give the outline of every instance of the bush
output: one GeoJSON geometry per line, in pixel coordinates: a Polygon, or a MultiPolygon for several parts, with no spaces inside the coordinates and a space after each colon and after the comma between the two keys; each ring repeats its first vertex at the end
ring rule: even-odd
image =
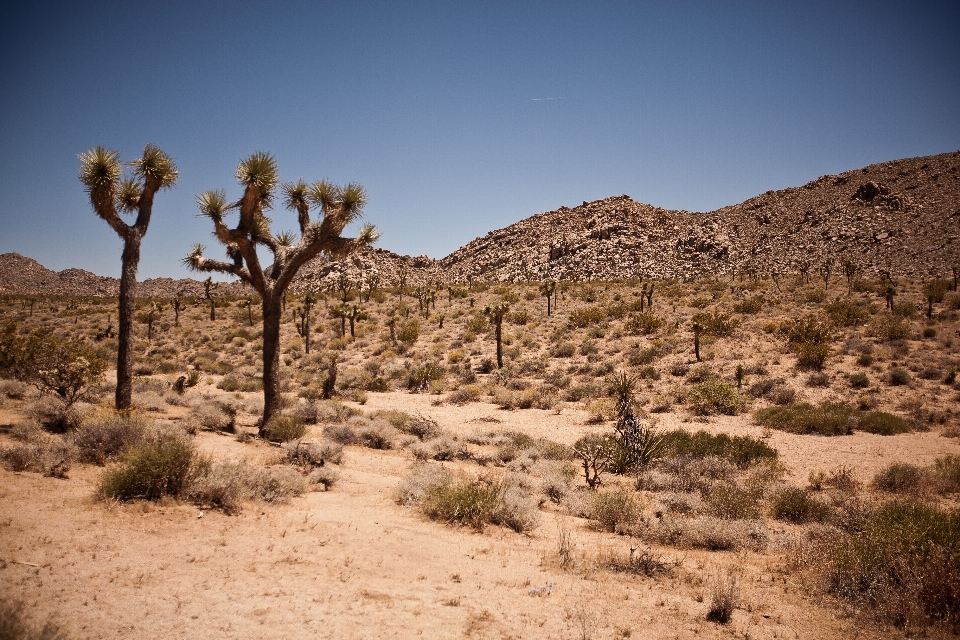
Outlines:
{"type": "Polygon", "coordinates": [[[687,400],[695,414],[702,415],[711,415],[715,413],[726,415],[736,415],[742,411],[748,403],[747,398],[737,390],[733,384],[717,380],[700,383],[692,388],[687,396],[687,400]]]}
{"type": "Polygon", "coordinates": [[[440,380],[444,375],[444,370],[442,366],[432,362],[428,362],[413,368],[407,380],[407,388],[416,392],[421,392],[427,389],[432,381],[440,380]]]}
{"type": "Polygon", "coordinates": [[[263,430],[263,435],[264,439],[274,442],[287,442],[303,438],[306,433],[306,427],[303,422],[292,416],[276,416],[269,421],[263,430]]]}
{"type": "Polygon", "coordinates": [[[911,378],[910,374],[907,370],[897,367],[893,367],[888,374],[888,381],[891,386],[903,386],[909,384],[911,378]]]}
{"type": "Polygon", "coordinates": [[[306,491],[307,481],[297,472],[286,468],[270,469],[258,468],[244,461],[239,462],[227,461],[215,465],[193,482],[189,489],[188,496],[196,503],[221,509],[228,514],[239,513],[244,499],[258,499],[268,503],[285,502],[290,498],[301,495],[306,491]]]}
{"type": "Polygon", "coordinates": [[[876,489],[896,493],[913,491],[919,488],[924,479],[923,469],[918,466],[907,463],[893,463],[876,474],[872,483],[876,489]]]}
{"type": "Polygon", "coordinates": [[[698,459],[714,456],[728,460],[739,467],[744,468],[755,462],[763,460],[776,460],[778,456],[777,450],[769,446],[761,439],[748,436],[730,436],[724,433],[713,435],[704,430],[691,433],[683,429],[662,432],[664,452],[665,457],[688,457],[698,459]]]}
{"type": "Polygon", "coordinates": [[[647,313],[640,313],[630,317],[624,327],[624,332],[629,335],[648,335],[653,333],[660,329],[664,324],[662,319],[647,313]]]}
{"type": "Polygon", "coordinates": [[[863,373],[852,373],[848,379],[851,387],[856,389],[860,389],[869,387],[870,383],[869,379],[867,375],[863,373]]]}
{"type": "Polygon", "coordinates": [[[862,302],[839,298],[825,306],[825,311],[835,325],[839,327],[850,327],[864,324],[870,317],[870,310],[868,305],[862,302]]]}
{"type": "Polygon", "coordinates": [[[9,468],[16,473],[26,471],[41,473],[49,477],[65,478],[77,456],[77,449],[70,443],[44,434],[44,437],[33,442],[0,449],[0,459],[4,460],[9,468]]]}
{"type": "Polygon", "coordinates": [[[567,342],[561,342],[550,348],[549,353],[550,356],[556,358],[570,358],[576,353],[576,347],[573,343],[567,342]]]}
{"type": "Polygon", "coordinates": [[[758,409],[753,415],[755,421],[760,425],[798,434],[841,435],[848,435],[852,433],[853,425],[849,419],[853,415],[854,410],[844,405],[828,403],[820,406],[814,406],[808,403],[801,403],[758,409]]]}
{"type": "Polygon", "coordinates": [[[694,315],[691,319],[691,323],[698,323],[703,329],[701,334],[718,337],[729,337],[739,325],[739,321],[727,314],[719,312],[702,312],[694,315]]]}
{"type": "Polygon", "coordinates": [[[633,492],[622,488],[614,490],[597,492],[592,502],[590,514],[591,519],[595,520],[603,531],[618,533],[626,532],[639,518],[641,512],[640,507],[633,492]]]}
{"type": "Polygon", "coordinates": [[[138,446],[144,442],[152,425],[151,421],[134,413],[120,412],[98,416],[87,421],[81,428],[69,435],[69,440],[78,448],[79,461],[104,466],[106,462],[130,448],[138,446]]]}
{"type": "Polygon", "coordinates": [[[518,486],[509,487],[499,481],[451,481],[448,476],[438,478],[439,481],[428,488],[422,502],[422,508],[429,517],[449,523],[467,525],[481,531],[485,524],[498,524],[509,527],[519,532],[531,530],[538,523],[535,505],[518,486]]]}
{"type": "Polygon", "coordinates": [[[794,487],[786,487],[777,493],[772,500],[770,507],[772,516],[779,520],[785,520],[795,523],[800,524],[812,521],[821,522],[830,517],[831,511],[829,506],[813,497],[801,489],[794,487]]]}
{"type": "Polygon", "coordinates": [[[728,573],[723,576],[716,576],[710,586],[710,601],[707,616],[707,620],[725,624],[731,620],[733,612],[739,605],[740,596],[735,573],[728,573]]]}
{"type": "Polygon", "coordinates": [[[809,315],[798,320],[786,323],[782,329],[787,339],[789,350],[798,357],[798,367],[802,369],[821,369],[830,354],[830,343],[834,338],[832,326],[830,321],[819,316],[809,315]]]}
{"type": "Polygon", "coordinates": [[[103,473],[99,485],[98,494],[101,498],[125,500],[142,498],[153,500],[166,496],[179,497],[185,495],[193,481],[205,474],[209,467],[209,462],[200,456],[194,444],[188,440],[186,435],[168,432],[156,435],[154,440],[132,450],[121,465],[103,473]]]}
{"type": "Polygon", "coordinates": [[[938,491],[942,493],[956,493],[960,492],[960,456],[949,455],[942,458],[936,459],[932,470],[932,474],[938,491]]]}
{"type": "Polygon", "coordinates": [[[879,507],[868,516],[860,530],[847,535],[831,536],[811,549],[810,559],[823,578],[827,590],[859,607],[870,608],[881,620],[903,627],[922,627],[939,621],[954,622],[960,603],[960,509],[944,510],[915,501],[906,500],[888,503],[879,507]]]}
{"type": "Polygon", "coordinates": [[[480,388],[475,385],[468,385],[451,393],[446,397],[446,401],[452,404],[462,405],[479,400],[481,392],[480,388]]]}
{"type": "MultiPolygon", "coordinates": [[[[868,334],[877,338],[890,341],[906,339],[909,335],[909,324],[903,320],[900,316],[889,313],[876,314],[869,325],[868,334]]],[[[913,309],[912,304],[910,306],[911,312],[913,309]]]]}
{"type": "Polygon", "coordinates": [[[646,540],[660,544],[683,548],[699,548],[713,551],[749,549],[761,550],[767,547],[767,533],[760,522],[748,520],[722,520],[708,517],[686,518],[678,518],[664,516],[655,525],[644,530],[641,535],[646,540]]]}
{"type": "Polygon", "coordinates": [[[881,411],[868,411],[864,412],[857,412],[855,415],[856,422],[854,429],[880,435],[893,435],[910,432],[912,429],[910,422],[899,416],[881,411]]]}
{"type": "Polygon", "coordinates": [[[765,299],[761,296],[755,296],[735,302],[732,307],[734,312],[745,314],[756,314],[760,312],[765,304],[765,299]]]}
{"type": "Polygon", "coordinates": [[[749,493],[741,489],[731,482],[720,482],[713,485],[704,500],[704,508],[706,513],[714,517],[726,520],[738,520],[759,518],[760,514],[759,507],[755,498],[749,493]]]}

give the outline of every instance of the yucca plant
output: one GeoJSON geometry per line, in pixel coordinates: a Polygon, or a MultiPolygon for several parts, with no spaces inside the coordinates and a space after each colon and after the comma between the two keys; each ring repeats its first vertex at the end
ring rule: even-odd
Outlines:
{"type": "Polygon", "coordinates": [[[268,153],[256,152],[239,163],[236,176],[244,190],[240,200],[228,204],[224,190],[204,192],[198,196],[199,215],[212,219],[215,237],[224,245],[229,262],[205,258],[203,245],[195,245],[183,262],[194,271],[229,273],[250,284],[260,294],[263,314],[263,361],[264,407],[261,425],[267,425],[281,410],[280,381],[280,327],[284,295],[291,282],[303,265],[322,254],[326,259],[343,258],[380,237],[374,226],[364,224],[356,238],[341,237],[346,226],[361,217],[368,196],[362,186],[354,183],[340,186],[321,180],[309,185],[301,179],[294,183],[280,184],[276,159],[268,153]],[[271,221],[264,213],[273,206],[278,185],[283,194],[282,206],[297,213],[300,235],[296,245],[290,235],[274,236],[270,228],[271,221]],[[257,247],[265,247],[273,255],[273,264],[266,268],[261,267],[257,247]],[[237,225],[231,229],[223,220],[234,209],[240,214],[237,225]],[[322,214],[319,221],[311,220],[310,208],[318,208],[322,214]]]}
{"type": "Polygon", "coordinates": [[[79,179],[85,186],[95,213],[107,222],[123,241],[122,268],[119,292],[117,378],[115,405],[118,410],[131,407],[133,372],[133,328],[137,283],[136,278],[140,254],[140,246],[149,226],[155,193],[163,188],[172,188],[178,180],[178,170],[172,158],[159,148],[149,144],[144,147],[143,156],[127,164],[133,175],[124,176],[124,166],[121,162],[119,152],[98,146],[80,155],[79,179]],[[132,226],[123,221],[119,214],[136,213],[136,218],[132,226]]]}
{"type": "Polygon", "coordinates": [[[651,425],[646,424],[634,413],[634,393],[640,378],[621,372],[611,377],[609,384],[616,399],[616,412],[617,416],[615,428],[627,457],[626,463],[628,467],[635,470],[646,466],[660,457],[664,447],[664,437],[651,425]]]}

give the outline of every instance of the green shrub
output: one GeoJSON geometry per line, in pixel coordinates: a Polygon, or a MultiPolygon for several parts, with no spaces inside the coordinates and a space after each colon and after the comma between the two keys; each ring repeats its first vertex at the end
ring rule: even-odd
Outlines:
{"type": "Polygon", "coordinates": [[[910,374],[907,370],[897,367],[893,367],[888,374],[888,381],[891,386],[903,386],[909,384],[911,378],[910,374]]]}
{"type": "Polygon", "coordinates": [[[739,467],[744,468],[755,462],[763,460],[776,460],[778,456],[777,450],[769,446],[761,439],[748,436],[733,436],[723,433],[713,435],[704,430],[691,433],[683,429],[662,432],[664,452],[665,457],[681,457],[704,458],[708,456],[715,456],[728,460],[739,467]]]}
{"type": "Polygon", "coordinates": [[[506,485],[499,481],[451,481],[447,476],[431,486],[427,486],[421,507],[429,517],[449,523],[468,525],[480,531],[486,523],[507,526],[519,532],[528,531],[536,527],[538,517],[535,504],[520,487],[506,485]]]}
{"type": "Polygon", "coordinates": [[[433,362],[427,362],[413,368],[408,377],[407,384],[407,388],[414,391],[425,391],[429,386],[430,382],[442,379],[445,373],[443,367],[433,362]]]}
{"type": "Polygon", "coordinates": [[[936,328],[932,327],[925,327],[922,332],[923,338],[928,339],[935,338],[937,334],[936,328]]]}
{"type": "Polygon", "coordinates": [[[595,520],[601,529],[608,532],[622,532],[637,521],[640,515],[640,506],[633,492],[622,488],[614,490],[597,492],[592,502],[590,511],[591,519],[595,520]]]}
{"type": "Polygon", "coordinates": [[[864,324],[870,317],[870,310],[868,304],[858,301],[839,299],[825,306],[825,311],[835,325],[839,327],[850,327],[864,324]]]}
{"type": "Polygon", "coordinates": [[[733,304],[733,311],[737,313],[748,314],[756,314],[761,311],[765,302],[764,298],[761,296],[755,296],[738,301],[733,304]]]}
{"type": "Polygon", "coordinates": [[[302,421],[294,417],[281,415],[273,418],[268,422],[263,431],[263,436],[266,440],[274,442],[286,442],[302,438],[306,433],[306,426],[302,421]]]}
{"type": "Polygon", "coordinates": [[[560,342],[549,350],[549,356],[556,358],[570,358],[576,353],[576,347],[573,343],[567,342],[560,342]]]}
{"type": "Polygon", "coordinates": [[[166,433],[157,435],[155,439],[129,452],[122,464],[103,473],[99,484],[98,493],[102,498],[126,500],[143,498],[153,500],[166,496],[179,497],[185,495],[193,481],[204,474],[209,468],[209,462],[199,455],[194,444],[181,434],[166,433]]]}
{"type": "Polygon", "coordinates": [[[687,400],[691,406],[691,410],[697,415],[711,415],[715,413],[726,415],[738,415],[748,404],[747,398],[737,390],[733,384],[716,380],[701,383],[693,387],[687,395],[687,400]]]}
{"type": "Polygon", "coordinates": [[[638,313],[630,317],[624,325],[624,331],[629,335],[648,335],[653,333],[660,329],[664,324],[662,319],[647,313],[638,313]]]}
{"type": "MultiPolygon", "coordinates": [[[[909,324],[904,321],[899,315],[888,313],[883,313],[875,315],[869,325],[868,332],[871,336],[889,341],[902,339],[906,339],[909,334],[909,324]]],[[[909,305],[912,312],[913,306],[909,305]]]]}
{"type": "Polygon", "coordinates": [[[859,531],[847,535],[831,536],[822,545],[811,549],[810,558],[823,577],[829,591],[859,607],[867,607],[884,621],[898,626],[921,627],[939,621],[955,622],[960,603],[960,509],[946,510],[911,500],[886,503],[870,514],[859,531]]]}
{"type": "Polygon", "coordinates": [[[764,408],[755,411],[753,415],[755,421],[760,425],[798,434],[843,435],[848,435],[852,433],[852,425],[849,419],[853,414],[854,410],[844,405],[829,403],[818,406],[814,406],[808,403],[800,403],[764,408]]]}
{"type": "Polygon", "coordinates": [[[853,388],[860,389],[869,387],[870,383],[869,379],[867,375],[863,373],[853,373],[848,378],[850,385],[853,388]]]}
{"type": "Polygon", "coordinates": [[[881,411],[867,411],[855,413],[856,422],[854,429],[880,435],[893,435],[912,431],[911,423],[899,416],[881,411]]]}
{"type": "Polygon", "coordinates": [[[821,369],[830,354],[830,343],[834,338],[831,321],[815,315],[808,315],[798,320],[785,323],[781,330],[786,335],[789,350],[798,356],[798,367],[802,369],[821,369]]]}
{"type": "Polygon", "coordinates": [[[960,493],[960,456],[949,455],[942,458],[938,458],[933,465],[932,473],[938,489],[941,493],[960,493]]]}
{"type": "Polygon", "coordinates": [[[719,312],[702,312],[694,315],[691,319],[691,324],[699,324],[702,328],[702,334],[717,337],[729,337],[739,325],[739,321],[727,314],[719,312]]]}
{"type": "Polygon", "coordinates": [[[924,478],[923,469],[918,466],[907,463],[893,463],[883,469],[875,475],[872,483],[875,488],[885,491],[896,493],[909,492],[919,488],[924,478]]]}
{"type": "Polygon", "coordinates": [[[811,496],[803,490],[795,487],[787,487],[777,493],[772,499],[770,507],[772,516],[779,520],[785,520],[799,524],[812,521],[821,522],[829,518],[831,514],[831,509],[828,505],[811,496]]]}

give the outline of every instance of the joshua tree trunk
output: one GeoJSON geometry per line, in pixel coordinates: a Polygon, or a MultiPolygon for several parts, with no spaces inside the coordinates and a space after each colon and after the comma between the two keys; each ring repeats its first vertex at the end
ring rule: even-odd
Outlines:
{"type": "Polygon", "coordinates": [[[133,359],[133,329],[137,284],[136,276],[140,254],[141,235],[132,230],[124,239],[124,249],[122,255],[122,271],[119,290],[117,384],[115,392],[115,407],[119,410],[130,408],[132,401],[133,359]]]}
{"type": "Polygon", "coordinates": [[[502,322],[497,322],[495,326],[496,352],[498,369],[503,367],[502,350],[502,322]]]}
{"type": "Polygon", "coordinates": [[[264,409],[261,428],[269,422],[274,416],[279,415],[281,409],[280,378],[280,329],[282,313],[282,303],[280,298],[267,289],[262,295],[263,331],[263,371],[264,393],[264,409]]]}

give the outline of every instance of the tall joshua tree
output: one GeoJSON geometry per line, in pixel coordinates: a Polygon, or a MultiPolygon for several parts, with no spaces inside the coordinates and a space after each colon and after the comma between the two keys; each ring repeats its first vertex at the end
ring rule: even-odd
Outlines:
{"type": "Polygon", "coordinates": [[[551,298],[555,295],[557,284],[555,280],[547,280],[542,283],[539,288],[540,294],[546,297],[547,305],[548,317],[550,316],[552,311],[551,306],[551,298]]]}
{"type": "Polygon", "coordinates": [[[172,158],[156,146],[147,144],[142,156],[126,165],[132,170],[132,175],[124,177],[119,152],[98,146],[80,155],[79,179],[85,186],[95,213],[107,222],[123,241],[122,266],[119,294],[119,326],[115,407],[119,410],[131,407],[133,371],[133,328],[137,283],[136,278],[142,240],[148,229],[155,195],[160,189],[174,187],[178,178],[178,170],[172,158]],[[136,213],[136,219],[131,226],[120,218],[119,213],[136,213]]]}
{"type": "Polygon", "coordinates": [[[483,313],[489,317],[490,321],[494,326],[495,332],[496,348],[497,364],[498,368],[503,368],[502,349],[502,325],[504,318],[510,309],[510,303],[506,301],[500,301],[494,304],[488,305],[484,308],[483,313]]]}
{"type": "Polygon", "coordinates": [[[196,271],[229,273],[248,283],[259,293],[262,302],[264,407],[261,430],[280,412],[281,404],[279,377],[280,331],[283,296],[301,266],[321,254],[331,259],[340,259],[379,238],[375,227],[364,224],[356,238],[340,237],[346,225],[360,218],[367,198],[363,186],[353,183],[341,187],[322,180],[309,185],[300,180],[280,185],[283,196],[282,206],[297,213],[301,239],[296,244],[279,242],[270,229],[270,221],[264,212],[272,206],[279,179],[276,159],[270,154],[258,152],[239,162],[236,176],[244,191],[238,202],[228,205],[224,191],[209,191],[198,195],[199,215],[211,218],[214,226],[214,236],[225,246],[230,262],[205,258],[203,245],[196,245],[184,259],[185,264],[196,271]],[[261,266],[257,252],[258,245],[267,248],[273,255],[273,264],[265,269],[261,266]],[[228,227],[223,218],[235,208],[240,214],[236,227],[228,227]],[[311,221],[310,208],[317,208],[321,211],[320,221],[311,221]]]}

